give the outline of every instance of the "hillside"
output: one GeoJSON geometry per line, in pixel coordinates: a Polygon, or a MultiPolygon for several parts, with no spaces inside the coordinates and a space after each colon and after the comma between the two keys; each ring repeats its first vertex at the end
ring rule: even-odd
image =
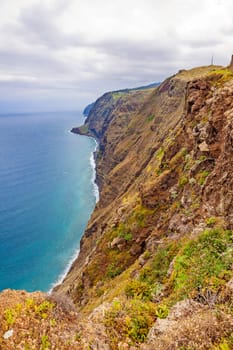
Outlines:
{"type": "MultiPolygon", "coordinates": [[[[97,169],[97,180],[100,191],[100,199],[94,211],[81,241],[80,254],[62,284],[58,286],[50,298],[45,311],[37,311],[39,306],[49,298],[45,295],[35,296],[37,307],[33,306],[28,312],[27,306],[29,295],[21,296],[22,311],[18,314],[16,301],[9,305],[17,319],[26,314],[34,328],[28,336],[28,349],[99,349],[103,350],[118,349],[167,349],[204,349],[227,350],[233,348],[233,178],[232,174],[233,150],[233,70],[228,67],[208,66],[180,72],[164,81],[160,86],[141,90],[110,92],[99,98],[90,110],[84,126],[74,128],[73,132],[93,136],[98,140],[99,148],[96,155],[97,169]],[[38,318],[42,318],[45,325],[43,332],[38,335],[38,318]],[[49,344],[42,346],[42,335],[49,344]],[[33,345],[33,336],[37,345],[33,345]]],[[[0,312],[4,315],[1,328],[4,332],[17,326],[17,332],[11,337],[12,347],[7,347],[7,339],[0,343],[3,349],[27,349],[25,337],[17,322],[7,322],[7,301],[9,297],[6,293],[1,295],[2,305],[0,312]],[[19,343],[19,331],[22,339],[19,343]]]]}
{"type": "MultiPolygon", "coordinates": [[[[178,302],[186,298],[200,302],[207,298],[213,299],[225,291],[224,287],[232,275],[232,147],[231,142],[233,95],[233,72],[226,68],[210,66],[180,72],[162,83],[158,88],[129,94],[104,95],[96,103],[85,123],[84,132],[97,138],[99,142],[99,151],[97,155],[97,180],[100,187],[100,200],[93,214],[81,243],[80,255],[60,289],[69,294],[82,311],[87,314],[104,301],[114,305],[114,297],[121,305],[122,315],[113,319],[109,332],[118,342],[125,339],[127,332],[132,332],[134,315],[129,315],[127,310],[132,308],[132,303],[136,300],[141,302],[142,314],[150,304],[152,316],[149,311],[141,325],[146,334],[135,334],[129,339],[138,341],[143,339],[156,318],[154,308],[164,308],[167,312],[178,302]],[[130,318],[128,326],[124,320],[127,314],[130,318]],[[218,253],[217,243],[222,247],[218,253]]],[[[83,133],[83,128],[75,130],[83,133]]]]}

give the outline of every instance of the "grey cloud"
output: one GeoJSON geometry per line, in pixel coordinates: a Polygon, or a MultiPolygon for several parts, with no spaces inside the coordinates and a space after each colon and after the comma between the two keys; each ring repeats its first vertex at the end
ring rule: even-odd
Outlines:
{"type": "Polygon", "coordinates": [[[215,47],[220,44],[222,43],[222,38],[208,37],[203,36],[202,38],[184,39],[180,40],[183,45],[193,49],[208,49],[211,47],[215,47]]]}
{"type": "Polygon", "coordinates": [[[178,53],[178,48],[172,43],[166,45],[164,44],[158,43],[156,39],[154,41],[136,40],[132,41],[126,40],[121,40],[105,41],[99,45],[99,49],[117,57],[127,58],[131,60],[133,59],[148,60],[154,60],[156,56],[162,60],[166,60],[170,59],[172,53],[174,58],[178,53]]]}
{"type": "Polygon", "coordinates": [[[69,34],[62,33],[59,27],[56,23],[56,18],[63,9],[65,2],[60,2],[60,6],[51,9],[47,7],[43,4],[36,4],[32,6],[22,10],[17,22],[18,23],[11,24],[5,27],[6,31],[8,31],[13,34],[20,37],[24,41],[32,44],[33,45],[43,45],[52,49],[56,49],[63,48],[67,46],[73,46],[84,45],[85,42],[81,35],[69,34]]]}
{"type": "MultiPolygon", "coordinates": [[[[183,68],[190,68],[196,65],[209,64],[211,54],[215,53],[216,63],[222,63],[227,47],[224,39],[228,38],[233,28],[229,26],[219,29],[219,35],[213,34],[210,30],[201,37],[198,33],[189,33],[183,32],[179,22],[173,21],[172,14],[168,14],[167,23],[164,22],[165,18],[157,19],[159,26],[152,28],[155,37],[143,35],[138,37],[131,32],[126,35],[123,29],[119,27],[119,33],[94,33],[92,28],[77,27],[76,32],[66,33],[59,24],[59,17],[65,10],[69,12],[70,0],[56,0],[55,5],[49,7],[42,1],[32,5],[28,0],[28,5],[22,9],[16,20],[6,24],[2,29],[5,36],[10,38],[9,43],[4,41],[0,49],[0,86],[1,96],[7,100],[10,94],[13,100],[18,95],[25,100],[38,98],[38,101],[47,101],[50,97],[54,104],[57,95],[60,100],[73,105],[78,104],[84,106],[88,99],[92,101],[107,90],[116,90],[121,88],[137,86],[161,80],[183,68]],[[4,74],[10,76],[10,79],[4,78],[4,74]],[[157,27],[160,32],[155,32],[157,27]]],[[[103,7],[103,17],[108,15],[103,7]]],[[[182,5],[182,0],[176,1],[182,5]]],[[[161,5],[156,4],[156,9],[161,5]]],[[[141,28],[142,34],[145,28],[141,28]]],[[[132,9],[128,8],[129,14],[132,9]]],[[[164,4],[169,2],[164,0],[164,4]]],[[[145,4],[143,9],[147,9],[145,4]]],[[[231,50],[231,46],[227,49],[231,50]]]]}

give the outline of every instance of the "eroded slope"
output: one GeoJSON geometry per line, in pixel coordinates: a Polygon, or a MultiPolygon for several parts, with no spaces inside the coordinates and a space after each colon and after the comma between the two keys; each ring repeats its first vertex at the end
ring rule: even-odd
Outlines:
{"type": "MultiPolygon", "coordinates": [[[[181,72],[168,79],[157,88],[147,92],[137,106],[130,111],[124,112],[124,99],[120,97],[116,108],[112,111],[107,127],[101,136],[96,126],[100,145],[100,151],[97,160],[97,170],[101,176],[101,186],[100,201],[93,214],[81,243],[81,253],[60,289],[69,294],[82,311],[87,314],[104,301],[110,303],[110,311],[114,302],[120,303],[119,310],[113,310],[114,317],[107,325],[112,338],[116,337],[111,346],[116,349],[120,341],[128,337],[134,344],[146,341],[145,336],[160,312],[160,308],[169,311],[174,304],[186,298],[202,302],[206,297],[206,293],[216,299],[216,303],[225,304],[223,296],[218,300],[217,295],[227,293],[225,287],[232,275],[232,198],[233,191],[232,177],[233,75],[230,69],[211,66],[181,72]],[[133,328],[138,321],[138,332],[133,328]],[[117,318],[121,326],[117,331],[117,318]],[[214,250],[218,243],[222,248],[214,250]],[[199,243],[199,251],[194,250],[199,243]],[[204,248],[209,245],[210,252],[204,248]],[[190,251],[186,257],[186,249],[190,251]],[[119,316],[120,309],[123,316],[119,316]],[[127,329],[121,332],[120,328],[127,329]]],[[[95,125],[99,125],[99,111],[94,108],[91,121],[87,122],[86,126],[91,134],[95,134],[95,125]]]]}

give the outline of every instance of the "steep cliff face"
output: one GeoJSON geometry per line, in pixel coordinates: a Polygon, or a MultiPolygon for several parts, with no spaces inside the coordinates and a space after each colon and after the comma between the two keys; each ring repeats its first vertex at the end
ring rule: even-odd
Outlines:
{"type": "MultiPolygon", "coordinates": [[[[120,96],[112,103],[114,94],[107,94],[98,100],[85,124],[86,133],[95,136],[99,141],[99,151],[97,155],[98,182],[100,186],[100,200],[93,214],[81,242],[81,249],[79,257],[59,289],[70,296],[83,313],[88,313],[106,300],[111,304],[116,297],[122,308],[126,310],[129,296],[133,299],[147,299],[152,303],[150,312],[146,313],[145,319],[149,318],[148,323],[145,327],[149,330],[154,314],[152,310],[164,305],[167,310],[185,297],[200,301],[208,293],[216,295],[232,276],[232,236],[231,232],[233,221],[232,191],[233,187],[232,178],[233,75],[231,70],[220,67],[210,66],[181,72],[168,79],[155,89],[120,96]],[[193,247],[189,263],[180,264],[178,260],[187,259],[183,252],[189,246],[198,245],[203,252],[204,267],[199,266],[201,259],[193,247]],[[205,252],[205,243],[209,241],[211,251],[219,239],[224,247],[216,261],[205,252]],[[202,271],[195,274],[191,262],[192,258],[195,269],[202,271]],[[219,256],[226,254],[224,260],[219,256]],[[209,265],[214,264],[213,270],[209,265]]],[[[119,330],[111,346],[115,348],[124,337],[119,330]]],[[[112,323],[111,333],[121,322],[127,330],[127,325],[116,317],[112,323]]],[[[142,341],[139,334],[137,341],[142,341]]]]}
{"type": "MultiPolygon", "coordinates": [[[[232,168],[233,154],[233,71],[229,68],[210,66],[180,72],[164,81],[160,86],[144,90],[106,93],[93,105],[84,126],[72,129],[77,133],[93,136],[99,141],[99,149],[96,155],[97,167],[97,179],[100,189],[100,200],[93,213],[81,242],[80,254],[62,284],[56,288],[57,294],[52,294],[48,305],[46,295],[34,295],[33,302],[27,302],[28,296],[22,296],[21,307],[18,317],[18,307],[3,303],[0,313],[4,315],[2,325],[4,331],[11,327],[11,313],[18,321],[18,333],[10,340],[13,348],[19,348],[23,343],[17,342],[21,333],[20,322],[31,312],[31,324],[36,326],[30,332],[35,335],[35,346],[42,346],[42,339],[51,343],[47,348],[58,346],[61,337],[60,349],[145,349],[204,349],[227,350],[233,348],[233,234],[233,172],[232,168]],[[43,319],[46,332],[37,334],[38,319],[43,319]],[[70,303],[67,297],[71,298],[75,306],[70,303]],[[7,306],[14,311],[6,311],[7,306]]],[[[33,340],[28,336],[33,350],[33,340]]],[[[5,338],[0,346],[8,343],[5,338]]]]}

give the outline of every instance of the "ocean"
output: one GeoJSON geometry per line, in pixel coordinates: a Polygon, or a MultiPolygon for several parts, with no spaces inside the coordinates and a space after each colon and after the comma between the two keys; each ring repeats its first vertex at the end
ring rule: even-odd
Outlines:
{"type": "Polygon", "coordinates": [[[93,152],[97,146],[94,139],[70,133],[71,127],[83,124],[84,120],[82,113],[72,112],[60,112],[57,113],[14,114],[0,115],[0,290],[8,288],[18,289],[48,291],[57,283],[62,280],[78,253],[80,239],[98,198],[98,190],[94,182],[95,174],[93,152]]]}

